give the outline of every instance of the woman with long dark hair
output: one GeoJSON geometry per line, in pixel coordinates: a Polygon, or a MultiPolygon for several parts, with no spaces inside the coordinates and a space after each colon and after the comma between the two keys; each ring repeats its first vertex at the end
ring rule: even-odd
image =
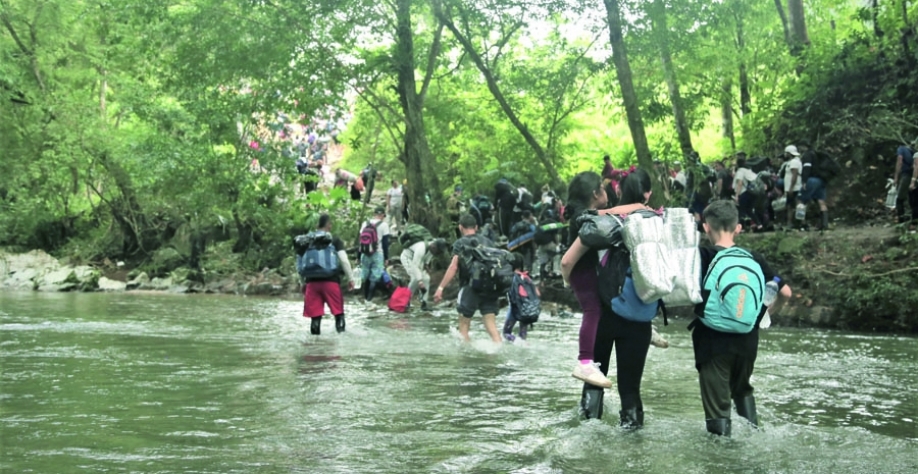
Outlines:
{"type": "MultiPolygon", "coordinates": [[[[598,287],[604,283],[596,278],[599,261],[598,253],[583,245],[578,237],[579,227],[577,217],[588,209],[597,209],[602,206],[604,192],[598,175],[581,173],[572,180],[569,191],[569,220],[571,224],[570,247],[562,259],[562,272],[565,282],[569,282],[583,311],[579,340],[579,360],[572,376],[585,382],[581,403],[581,413],[588,418],[600,418],[602,414],[603,387],[612,387],[607,377],[612,348],[616,347],[617,371],[617,387],[622,400],[621,423],[623,427],[637,427],[643,425],[643,408],[640,398],[640,383],[651,338],[652,324],[629,321],[614,313],[608,305],[601,302],[598,287]]],[[[621,198],[617,207],[597,211],[601,214],[625,214],[643,209],[651,194],[651,180],[648,172],[638,169],[631,173],[622,181],[621,198]]]]}

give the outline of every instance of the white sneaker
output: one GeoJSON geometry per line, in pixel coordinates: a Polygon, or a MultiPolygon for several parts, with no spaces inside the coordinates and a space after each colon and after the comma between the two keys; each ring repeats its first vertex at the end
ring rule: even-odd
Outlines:
{"type": "Polygon", "coordinates": [[[660,348],[668,348],[669,344],[667,340],[662,337],[656,330],[655,328],[652,328],[652,337],[650,343],[654,346],[660,348]]]}
{"type": "Polygon", "coordinates": [[[595,362],[587,364],[583,364],[578,361],[573,371],[572,376],[587,383],[604,388],[612,388],[612,381],[603,375],[599,368],[600,364],[601,363],[595,362]]]}

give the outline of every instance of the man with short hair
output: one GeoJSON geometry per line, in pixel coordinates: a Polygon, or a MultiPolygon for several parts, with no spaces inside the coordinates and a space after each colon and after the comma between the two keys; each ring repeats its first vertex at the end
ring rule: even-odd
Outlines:
{"type": "MultiPolygon", "coordinates": [[[[320,327],[326,304],[335,319],[335,326],[338,333],[345,332],[345,321],[343,301],[340,285],[340,277],[341,272],[331,277],[319,278],[306,278],[304,288],[304,304],[303,317],[311,319],[311,334],[320,335],[320,327]]],[[[346,251],[346,247],[339,237],[333,236],[330,244],[334,246],[340,267],[348,281],[348,290],[354,290],[354,277],[346,251]]],[[[326,232],[330,234],[332,229],[332,222],[329,215],[322,213],[319,218],[317,230],[326,232]]]]}
{"type": "Polygon", "coordinates": [[[361,278],[364,290],[365,302],[370,303],[374,294],[377,283],[381,281],[389,258],[388,256],[390,239],[389,225],[385,222],[386,213],[384,208],[380,206],[375,208],[374,216],[363,224],[360,229],[361,235],[368,226],[375,226],[377,241],[368,253],[358,252],[361,268],[361,278]]]}
{"type": "Polygon", "coordinates": [[[403,195],[403,188],[401,187],[396,179],[391,179],[391,188],[388,189],[386,195],[386,205],[388,214],[391,218],[391,222],[394,224],[393,227],[398,228],[401,232],[403,225],[403,208],[404,204],[403,195]]]}
{"type": "MultiPolygon", "coordinates": [[[[894,182],[897,186],[898,193],[896,201],[896,210],[897,222],[901,224],[909,222],[915,223],[918,219],[918,192],[915,191],[918,178],[918,170],[914,165],[914,151],[907,145],[898,146],[894,178],[894,182]],[[911,218],[906,218],[905,205],[907,199],[911,210],[911,218]]],[[[912,145],[918,144],[917,138],[912,145]]]]}
{"type": "Polygon", "coordinates": [[[470,214],[463,214],[459,221],[459,227],[462,237],[453,244],[451,262],[434,296],[435,304],[441,301],[444,288],[449,285],[458,272],[460,279],[461,288],[458,297],[459,331],[464,341],[470,342],[469,331],[472,318],[477,310],[481,313],[485,327],[494,342],[501,343],[501,338],[496,326],[495,316],[499,308],[498,303],[499,294],[479,293],[470,286],[471,277],[469,270],[461,257],[467,248],[481,246],[495,247],[492,241],[482,236],[476,235],[478,227],[476,218],[470,214]]]}

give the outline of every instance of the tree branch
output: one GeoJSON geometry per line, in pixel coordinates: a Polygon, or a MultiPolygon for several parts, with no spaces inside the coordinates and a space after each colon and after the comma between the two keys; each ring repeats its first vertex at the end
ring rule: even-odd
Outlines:
{"type": "Polygon", "coordinates": [[[423,80],[421,90],[418,96],[419,103],[423,106],[426,96],[436,65],[436,59],[439,55],[441,43],[442,31],[444,27],[441,21],[439,24],[435,34],[434,39],[429,51],[426,71],[423,80]]]}

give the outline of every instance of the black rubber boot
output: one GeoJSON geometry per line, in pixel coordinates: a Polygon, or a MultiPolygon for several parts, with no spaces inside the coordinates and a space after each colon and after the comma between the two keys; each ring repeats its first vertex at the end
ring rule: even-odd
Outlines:
{"type": "Polygon", "coordinates": [[[320,316],[318,317],[311,318],[310,334],[314,335],[320,335],[321,319],[323,318],[320,316]]]}
{"type": "Polygon", "coordinates": [[[744,397],[734,399],[734,403],[736,407],[737,414],[750,422],[754,427],[758,427],[757,413],[756,408],[755,399],[753,395],[749,395],[744,397]]]}
{"type": "Polygon", "coordinates": [[[587,419],[601,419],[603,412],[603,405],[604,389],[585,383],[583,388],[581,401],[580,404],[580,415],[587,419]]]}
{"type": "Polygon", "coordinates": [[[717,419],[710,419],[706,420],[706,428],[708,432],[721,436],[725,436],[729,437],[731,433],[731,420],[728,418],[719,418],[717,419]]]}
{"type": "Polygon", "coordinates": [[[820,230],[828,230],[829,226],[828,216],[828,212],[827,211],[823,211],[822,213],[821,211],[821,225],[820,230]]]}
{"type": "Polygon", "coordinates": [[[637,429],[642,427],[644,423],[644,412],[640,411],[636,408],[630,408],[628,409],[624,409],[620,411],[620,427],[627,429],[637,429]]]}
{"type": "Polygon", "coordinates": [[[345,332],[345,318],[343,314],[339,315],[335,315],[335,324],[336,330],[339,334],[345,332]]]}

